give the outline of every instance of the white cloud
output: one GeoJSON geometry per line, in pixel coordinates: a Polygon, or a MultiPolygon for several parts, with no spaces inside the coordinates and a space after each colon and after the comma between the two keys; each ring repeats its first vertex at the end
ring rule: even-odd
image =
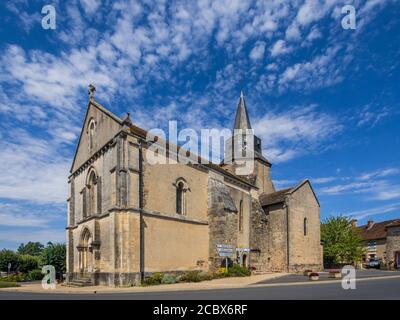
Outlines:
{"type": "Polygon", "coordinates": [[[398,168],[384,168],[370,172],[364,173],[358,177],[357,178],[357,179],[362,180],[368,180],[373,179],[395,175],[400,174],[400,169],[398,168]]]}
{"type": "Polygon", "coordinates": [[[337,83],[343,80],[343,76],[341,71],[344,65],[338,65],[333,62],[337,59],[340,51],[340,46],[333,47],[328,48],[324,54],[317,56],[310,61],[295,64],[286,68],[284,72],[280,76],[278,82],[280,86],[281,90],[285,89],[289,87],[300,89],[309,89],[329,86],[337,83]]]}
{"type": "Polygon", "coordinates": [[[378,179],[390,175],[371,175],[371,177],[367,174],[360,177],[349,177],[341,180],[346,180],[347,182],[329,186],[324,187],[319,189],[319,192],[322,194],[334,196],[343,195],[364,195],[364,200],[370,201],[373,200],[377,200],[382,201],[387,200],[391,200],[400,198],[400,184],[391,181],[386,179],[378,179]]]}
{"type": "Polygon", "coordinates": [[[0,170],[2,173],[0,176],[0,198],[12,199],[27,200],[39,203],[65,203],[67,195],[67,178],[70,166],[71,159],[61,155],[58,151],[58,145],[50,142],[44,139],[34,137],[29,133],[21,129],[16,129],[9,133],[13,138],[12,142],[3,140],[0,143],[0,170]]]}
{"type": "Polygon", "coordinates": [[[301,37],[301,32],[297,24],[296,23],[292,23],[286,30],[286,31],[285,35],[287,40],[299,40],[301,37]]]}
{"type": "Polygon", "coordinates": [[[306,0],[302,5],[298,11],[296,18],[297,23],[302,26],[306,26],[315,21],[319,20],[327,14],[337,2],[337,0],[326,0],[320,1],[310,0],[306,0]]]}
{"type": "Polygon", "coordinates": [[[286,42],[283,40],[278,40],[273,46],[270,51],[271,51],[271,56],[274,57],[279,56],[283,54],[289,53],[292,49],[286,46],[286,42]]]}
{"type": "Polygon", "coordinates": [[[101,1],[99,0],[80,0],[82,6],[85,12],[85,13],[92,14],[96,12],[96,11],[99,7],[101,3],[101,1]]]}
{"type": "Polygon", "coordinates": [[[278,162],[287,161],[306,152],[313,150],[325,142],[325,140],[332,137],[341,130],[341,126],[334,117],[318,111],[315,105],[309,106],[297,107],[282,113],[268,113],[254,123],[254,129],[256,134],[263,138],[265,153],[273,162],[278,162]]]}
{"type": "Polygon", "coordinates": [[[309,34],[307,35],[306,40],[311,42],[322,37],[322,35],[320,31],[319,31],[317,27],[313,27],[309,34]]]}
{"type": "Polygon", "coordinates": [[[250,53],[250,59],[252,59],[254,61],[260,60],[264,57],[265,47],[265,42],[257,42],[255,46],[253,48],[250,53]]]}
{"type": "Polygon", "coordinates": [[[273,179],[274,186],[278,189],[282,189],[294,186],[294,185],[299,182],[295,180],[279,179],[273,179]]]}
{"type": "Polygon", "coordinates": [[[378,106],[374,104],[368,104],[361,108],[361,109],[358,113],[358,117],[356,118],[357,124],[358,127],[367,126],[371,128],[375,127],[376,125],[384,119],[391,115],[392,113],[389,108],[384,106],[382,107],[378,105],[378,106]]]}
{"type": "Polygon", "coordinates": [[[313,184],[324,184],[332,182],[338,179],[336,178],[338,177],[321,177],[319,178],[312,178],[310,179],[313,184]]]}
{"type": "Polygon", "coordinates": [[[48,220],[39,216],[35,215],[28,216],[24,215],[14,216],[16,215],[11,215],[7,213],[0,213],[0,226],[15,227],[42,227],[48,224],[48,220]]]}
{"type": "Polygon", "coordinates": [[[400,203],[395,203],[387,205],[372,208],[364,210],[355,211],[347,213],[344,215],[357,219],[362,219],[367,217],[376,215],[380,215],[400,210],[400,203]]]}

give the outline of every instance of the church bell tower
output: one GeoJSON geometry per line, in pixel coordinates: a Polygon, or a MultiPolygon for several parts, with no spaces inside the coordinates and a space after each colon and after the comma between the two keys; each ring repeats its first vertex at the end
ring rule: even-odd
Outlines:
{"type": "Polygon", "coordinates": [[[259,194],[266,193],[271,193],[275,191],[270,175],[271,164],[262,154],[261,139],[255,135],[251,125],[244,97],[243,91],[241,91],[234,123],[232,136],[225,141],[225,146],[224,159],[222,163],[222,166],[229,171],[238,175],[238,171],[237,169],[243,161],[254,161],[252,171],[243,176],[259,188],[259,194]],[[252,151],[248,149],[252,147],[252,151]]]}

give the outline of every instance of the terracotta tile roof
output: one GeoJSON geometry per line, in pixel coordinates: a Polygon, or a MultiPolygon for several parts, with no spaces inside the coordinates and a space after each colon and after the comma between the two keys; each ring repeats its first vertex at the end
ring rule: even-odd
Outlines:
{"type": "Polygon", "coordinates": [[[368,225],[365,225],[357,227],[357,230],[363,240],[367,240],[382,239],[386,238],[387,234],[386,228],[395,226],[400,225],[400,219],[393,219],[395,220],[390,220],[379,222],[372,222],[372,224],[368,229],[368,225]]]}
{"type": "Polygon", "coordinates": [[[287,188],[274,192],[275,193],[265,194],[266,193],[261,194],[259,198],[261,205],[262,206],[266,206],[283,202],[285,198],[285,196],[288,192],[292,191],[293,188],[287,188]]]}
{"type": "Polygon", "coordinates": [[[386,224],[386,228],[395,227],[400,227],[400,219],[396,219],[396,220],[392,222],[387,225],[386,224]]]}

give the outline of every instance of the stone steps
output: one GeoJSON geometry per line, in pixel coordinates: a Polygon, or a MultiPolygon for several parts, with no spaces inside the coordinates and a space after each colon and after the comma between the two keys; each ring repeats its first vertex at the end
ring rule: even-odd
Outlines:
{"type": "Polygon", "coordinates": [[[65,286],[74,287],[79,287],[92,286],[93,284],[90,278],[80,278],[78,279],[73,279],[73,280],[68,282],[64,284],[65,286]]]}

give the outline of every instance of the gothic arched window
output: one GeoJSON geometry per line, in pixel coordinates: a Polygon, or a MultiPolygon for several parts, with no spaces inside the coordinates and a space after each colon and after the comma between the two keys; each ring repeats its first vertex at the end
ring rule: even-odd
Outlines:
{"type": "Polygon", "coordinates": [[[304,218],[303,226],[304,230],[304,236],[306,236],[308,232],[308,222],[307,218],[304,218]]]}
{"type": "Polygon", "coordinates": [[[96,124],[93,118],[92,120],[90,120],[88,128],[88,140],[89,150],[93,150],[92,149],[94,146],[94,141],[96,126],[96,124]]]}
{"type": "Polygon", "coordinates": [[[83,194],[83,218],[89,217],[94,214],[101,214],[101,179],[95,172],[94,168],[91,168],[88,174],[85,187],[82,192],[83,194]]]}
{"type": "Polygon", "coordinates": [[[184,180],[182,179],[177,179],[179,180],[175,183],[176,191],[176,213],[178,214],[182,214],[182,215],[186,214],[186,192],[188,189],[186,184],[184,180]]]}
{"type": "Polygon", "coordinates": [[[183,182],[179,182],[177,186],[176,195],[176,212],[179,214],[183,214],[183,196],[184,190],[183,192],[184,187],[183,182]]]}

